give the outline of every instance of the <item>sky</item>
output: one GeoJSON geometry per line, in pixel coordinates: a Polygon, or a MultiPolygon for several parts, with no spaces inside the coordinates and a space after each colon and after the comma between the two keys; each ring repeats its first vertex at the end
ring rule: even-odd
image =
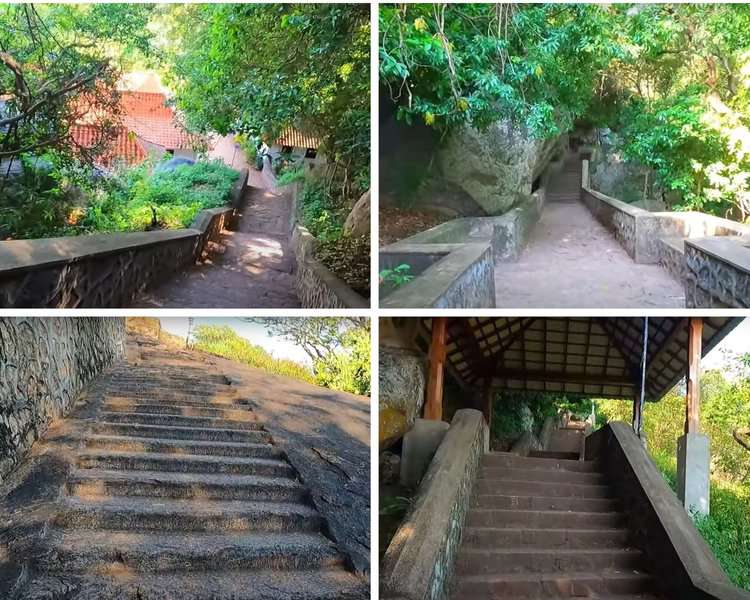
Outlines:
{"type": "MultiPolygon", "coordinates": [[[[193,326],[204,325],[228,325],[239,335],[254,344],[262,347],[271,353],[276,358],[290,359],[308,366],[313,366],[310,358],[301,348],[282,338],[272,337],[262,325],[245,321],[237,318],[213,317],[195,317],[193,326]]],[[[159,318],[162,326],[168,332],[183,338],[187,335],[188,319],[180,317],[159,318]]]]}
{"type": "Polygon", "coordinates": [[[750,319],[746,318],[713,349],[702,360],[701,365],[703,369],[722,369],[725,364],[727,351],[733,354],[741,354],[750,353],[750,319]]]}

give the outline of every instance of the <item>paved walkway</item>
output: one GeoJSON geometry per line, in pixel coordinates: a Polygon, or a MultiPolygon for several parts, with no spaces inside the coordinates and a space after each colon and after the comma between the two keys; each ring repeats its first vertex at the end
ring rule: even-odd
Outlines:
{"type": "Polygon", "coordinates": [[[528,244],[518,262],[499,262],[495,266],[496,306],[512,308],[684,308],[685,302],[683,287],[658,264],[636,264],[610,233],[599,223],[581,202],[549,202],[545,207],[541,218],[534,228],[528,244]]]}
{"type": "Polygon", "coordinates": [[[301,306],[294,289],[294,278],[291,272],[294,258],[289,242],[289,230],[291,199],[288,192],[279,192],[265,186],[267,183],[263,175],[251,168],[251,178],[245,192],[245,201],[237,231],[225,231],[222,235],[221,248],[205,261],[174,277],[160,286],[149,289],[132,306],[151,308],[174,307],[199,308],[292,308],[301,306]]]}

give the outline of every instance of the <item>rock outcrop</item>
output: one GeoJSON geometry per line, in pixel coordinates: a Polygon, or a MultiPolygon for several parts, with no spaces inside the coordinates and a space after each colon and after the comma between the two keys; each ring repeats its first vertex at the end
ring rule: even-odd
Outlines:
{"type": "Polygon", "coordinates": [[[369,235],[370,231],[370,190],[367,190],[358,200],[347,217],[344,226],[344,232],[357,237],[369,235]]]}
{"type": "Polygon", "coordinates": [[[444,179],[464,190],[489,215],[500,215],[513,208],[519,198],[531,193],[534,180],[539,177],[560,148],[560,139],[538,140],[532,138],[525,132],[506,121],[501,121],[490,126],[484,131],[466,126],[451,134],[444,145],[437,153],[437,160],[444,179]]]}

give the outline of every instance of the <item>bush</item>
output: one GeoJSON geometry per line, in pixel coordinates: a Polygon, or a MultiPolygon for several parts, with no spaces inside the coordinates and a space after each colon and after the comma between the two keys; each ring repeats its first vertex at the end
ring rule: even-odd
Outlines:
{"type": "Polygon", "coordinates": [[[230,200],[232,188],[239,173],[218,161],[177,166],[174,170],[152,172],[152,164],[146,163],[125,170],[109,181],[104,189],[95,190],[95,199],[89,206],[82,224],[92,231],[133,231],[144,230],[152,226],[154,210],[159,228],[177,228],[189,226],[198,212],[204,209],[223,206],[230,200]]]}
{"type": "Polygon", "coordinates": [[[371,364],[370,360],[371,344],[370,327],[358,327],[348,331],[342,340],[346,351],[331,352],[323,359],[316,362],[314,367],[316,382],[320,385],[333,389],[361,395],[370,395],[371,375],[371,364]]]}
{"type": "Polygon", "coordinates": [[[314,179],[306,182],[300,198],[300,215],[302,223],[318,240],[324,241],[335,240],[341,237],[346,216],[346,209],[339,204],[333,197],[328,194],[323,181],[319,179],[314,179]]]}
{"type": "Polygon", "coordinates": [[[254,345],[237,334],[230,326],[213,326],[201,325],[195,329],[195,348],[199,350],[245,364],[278,375],[298,379],[310,383],[315,383],[316,379],[311,370],[304,365],[288,359],[277,359],[260,346],[254,345]]]}

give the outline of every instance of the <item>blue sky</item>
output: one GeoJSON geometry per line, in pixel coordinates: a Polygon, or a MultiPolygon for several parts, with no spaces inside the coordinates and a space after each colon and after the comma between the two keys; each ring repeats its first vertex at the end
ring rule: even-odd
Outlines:
{"type": "MultiPolygon", "coordinates": [[[[282,338],[272,337],[262,325],[245,321],[237,318],[215,317],[196,317],[194,321],[195,326],[202,325],[223,325],[230,326],[239,335],[254,344],[262,347],[271,353],[274,357],[290,359],[312,367],[312,362],[308,355],[299,347],[282,338]]],[[[165,317],[160,319],[163,328],[169,332],[184,338],[187,333],[189,319],[181,317],[165,317]]]]}

